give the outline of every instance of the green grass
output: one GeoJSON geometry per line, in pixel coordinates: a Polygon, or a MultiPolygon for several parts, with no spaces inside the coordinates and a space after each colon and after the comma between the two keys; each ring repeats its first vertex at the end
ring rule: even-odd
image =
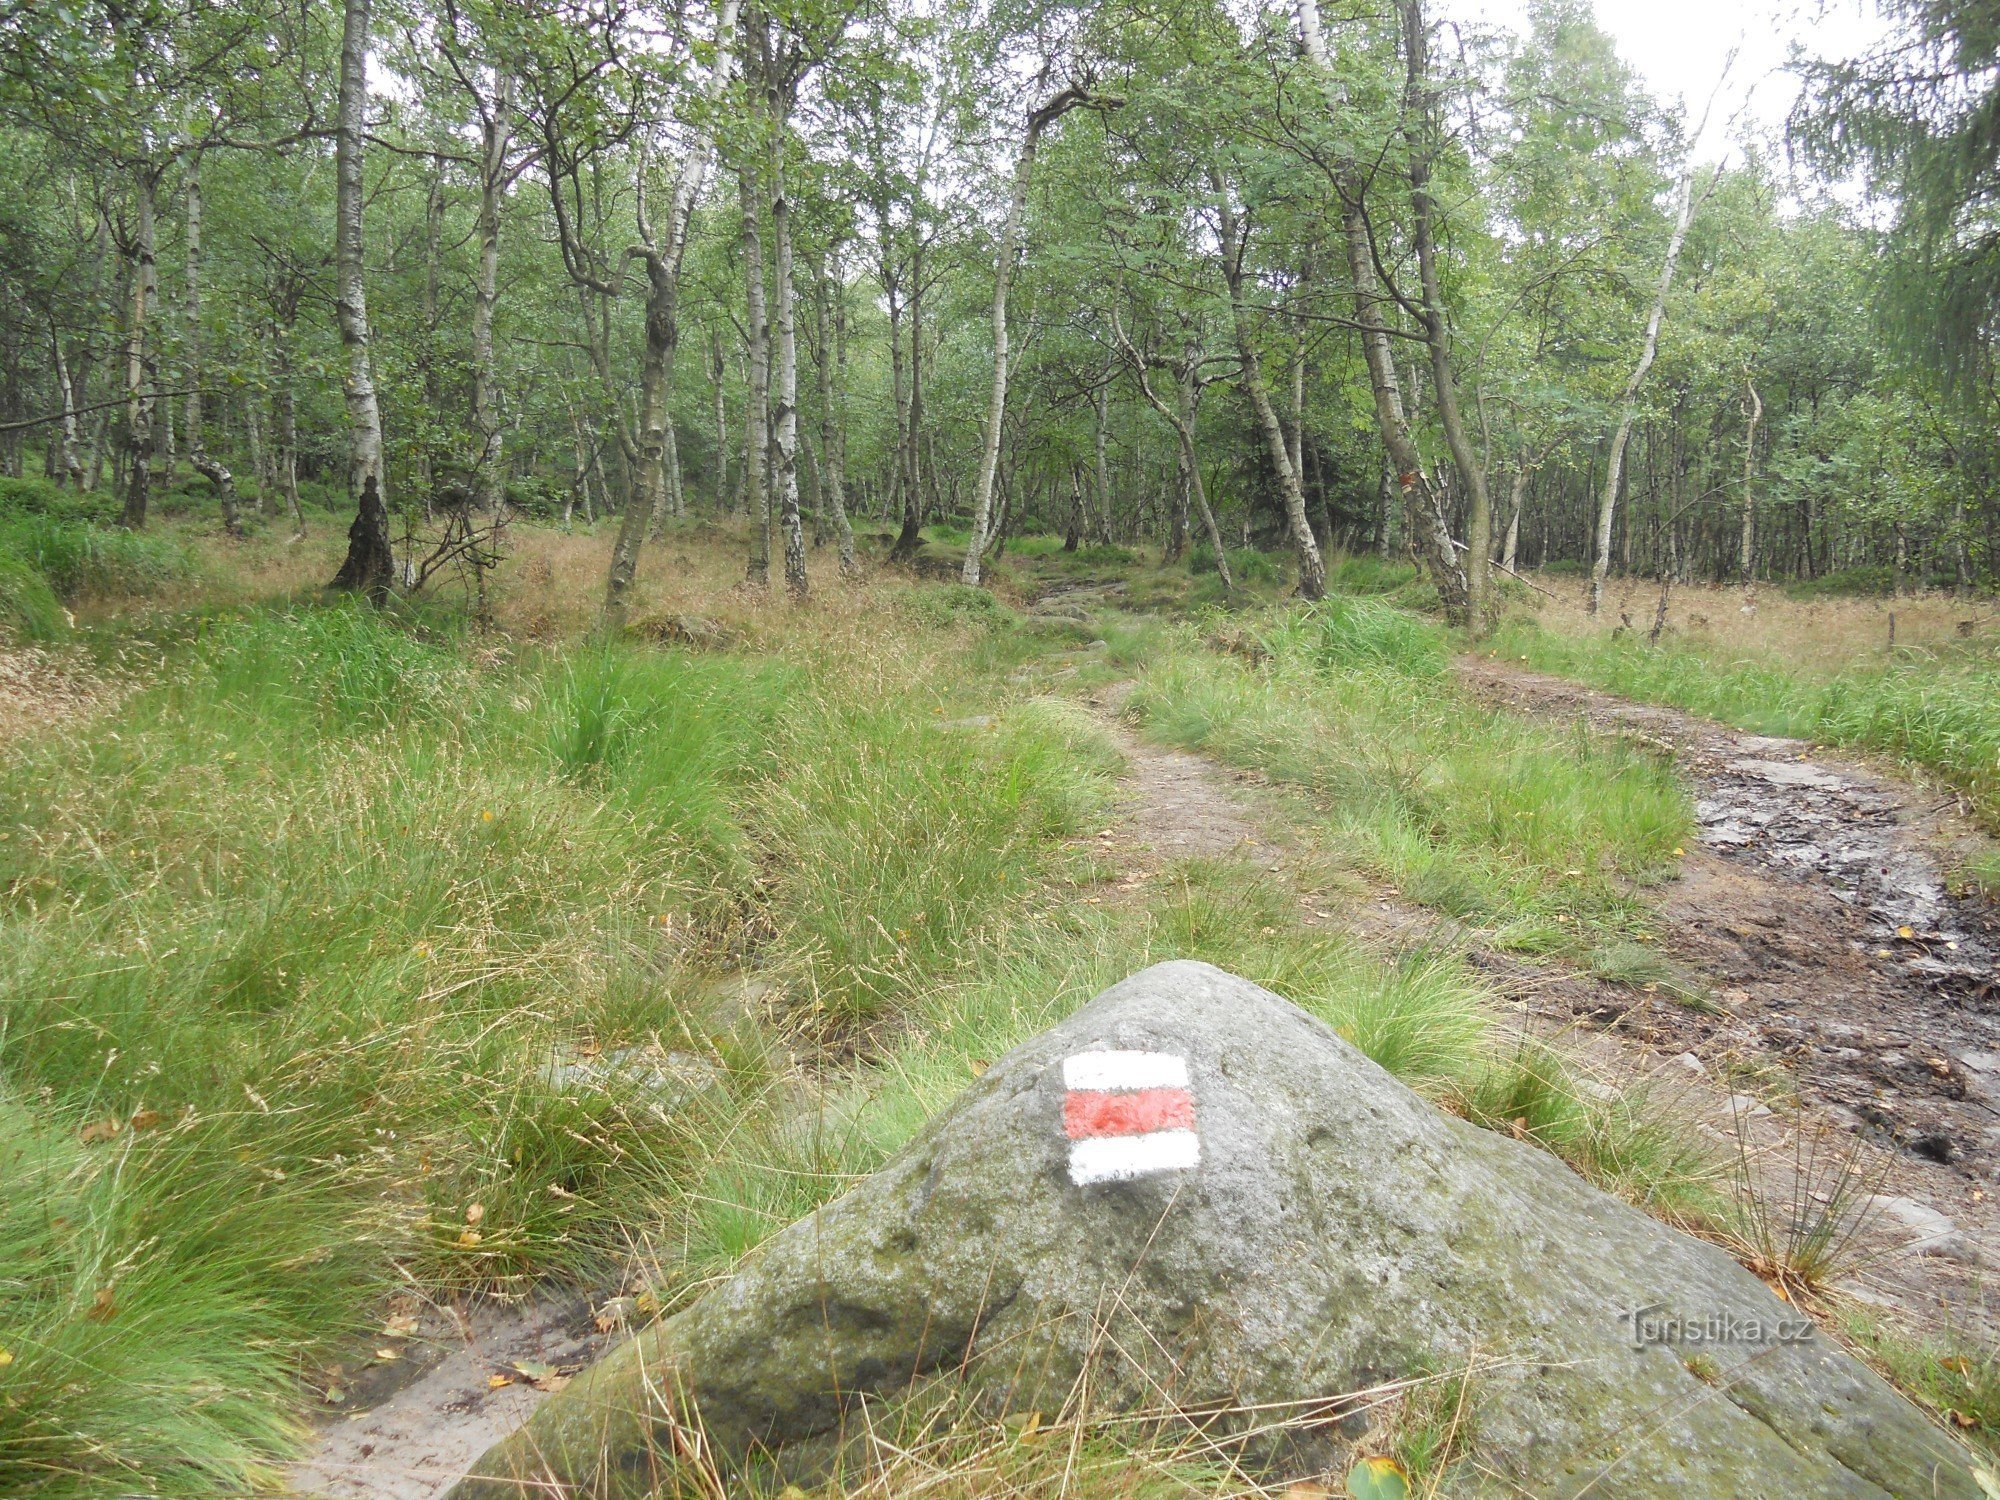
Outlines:
{"type": "Polygon", "coordinates": [[[1491,643],[1495,650],[1541,670],[1575,678],[1631,698],[1667,704],[1763,733],[1883,753],[1933,774],[1966,794],[1989,826],[2000,827],[2000,662],[1975,656],[1950,661],[1911,653],[1887,665],[1856,668],[1820,681],[1766,662],[1736,659],[1690,644],[1668,643],[1652,648],[1635,639],[1587,639],[1559,636],[1517,619],[1508,623],[1491,643]]]}
{"type": "MultiPolygon", "coordinates": [[[[1094,719],[1060,700],[1012,701],[1002,674],[1057,645],[949,589],[919,590],[860,634],[824,639],[810,620],[769,654],[524,647],[463,635],[447,618],[389,618],[350,606],[251,610],[177,625],[157,677],[82,736],[15,745],[0,768],[0,1404],[0,1491],[41,1497],[228,1494],[260,1484],[294,1439],[313,1373],[355,1349],[386,1288],[413,1283],[439,1295],[602,1277],[644,1235],[663,1304],[693,1296],[767,1236],[882,1164],[989,1062],[1132,970],[1165,957],[1201,957],[1272,986],[1429,1096],[1499,1129],[1523,1128],[1612,1187],[1666,1202],[1681,1149],[1636,1114],[1593,1100],[1551,1061],[1493,1050],[1486,988],[1459,956],[1422,952],[1390,963],[1297,920],[1295,891],[1272,872],[1226,860],[1177,866],[1131,906],[1080,900],[1092,856],[1076,837],[1100,824],[1119,757],[1094,719]],[[832,1045],[809,1095],[763,1021],[717,1005],[719,974],[761,978],[783,1023],[832,1045]],[[666,1098],[614,1061],[632,1047],[690,1079],[666,1098]]],[[[1297,775],[1326,793],[1363,788],[1367,830],[1392,810],[1402,867],[1474,868],[1477,899],[1520,887],[1547,911],[1583,910],[1626,875],[1547,879],[1551,851],[1587,833],[1597,856],[1641,868],[1633,818],[1591,831],[1563,800],[1608,766],[1563,738],[1500,740],[1503,766],[1478,769],[1483,717],[1450,732],[1434,672],[1435,631],[1365,603],[1277,621],[1272,679],[1209,656],[1160,621],[1109,620],[1105,656],[1166,661],[1148,693],[1161,722],[1227,727],[1238,750],[1307,731],[1297,775]],[[1560,827],[1546,833],[1470,815],[1498,787],[1560,827]],[[1551,754],[1575,767],[1535,801],[1513,779],[1551,754]]],[[[1646,761],[1610,766],[1632,806],[1675,826],[1646,761]]]]}
{"type": "Polygon", "coordinates": [[[2000,1359],[1974,1336],[1946,1334],[1916,1336],[1863,1308],[1851,1308],[1842,1315],[1842,1330],[1850,1341],[1900,1388],[1986,1456],[1990,1470],[2000,1470],[2000,1359]]]}
{"type": "Polygon", "coordinates": [[[1261,636],[1271,656],[1260,668],[1198,648],[1188,639],[1162,655],[1131,700],[1152,735],[1261,772],[1308,793],[1322,816],[1321,831],[1341,852],[1412,899],[1489,930],[1506,947],[1586,956],[1601,942],[1629,943],[1645,934],[1639,887],[1664,875],[1690,827],[1690,810],[1667,765],[1634,749],[1487,710],[1462,695],[1445,676],[1449,640],[1440,629],[1382,601],[1338,599],[1274,613],[1261,636]]]}
{"type": "Polygon", "coordinates": [[[787,1003],[847,1022],[879,1013],[956,971],[1097,804],[1103,769],[1079,758],[1073,727],[1031,708],[984,735],[943,729],[930,713],[926,662],[859,709],[860,691],[786,660],[591,650],[474,667],[459,645],[344,607],[252,614],[210,624],[90,737],[25,745],[0,766],[0,1057],[11,1092],[0,1115],[0,1329],[0,1489],[10,1493],[208,1495],[246,1486],[288,1432],[302,1361],[330,1355],[398,1276],[445,1293],[601,1273],[679,1178],[708,1164],[717,1136],[770,1086],[761,1043],[705,1020],[710,968],[750,954],[784,980],[787,1003]],[[714,1076],[702,1109],[663,1111],[640,1084],[576,1061],[631,1046],[684,1053],[714,1076]]]}
{"type": "Polygon", "coordinates": [[[44,642],[61,639],[68,633],[68,617],[41,571],[18,558],[0,552],[0,641],[11,639],[33,642],[44,642]]]}

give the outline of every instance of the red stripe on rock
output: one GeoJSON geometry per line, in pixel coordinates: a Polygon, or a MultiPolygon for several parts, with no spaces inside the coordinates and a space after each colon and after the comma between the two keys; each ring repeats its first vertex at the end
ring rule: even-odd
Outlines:
{"type": "Polygon", "coordinates": [[[1186,1089],[1166,1088],[1125,1092],[1069,1091],[1064,1101],[1064,1126],[1069,1139],[1139,1134],[1172,1129],[1193,1129],[1194,1107],[1191,1093],[1186,1089]]]}

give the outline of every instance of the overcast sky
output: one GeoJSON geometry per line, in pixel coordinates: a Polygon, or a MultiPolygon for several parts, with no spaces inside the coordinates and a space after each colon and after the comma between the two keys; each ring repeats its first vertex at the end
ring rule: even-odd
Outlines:
{"type": "MultiPolygon", "coordinates": [[[[1820,57],[1841,57],[1864,50],[1884,29],[1871,0],[1690,0],[1594,0],[1600,25],[1615,39],[1619,51],[1663,101],[1684,98],[1690,121],[1699,117],[1732,49],[1740,49],[1726,89],[1719,98],[1699,154],[1713,158],[1726,144],[1721,127],[1748,104],[1745,120],[1772,130],[1780,128],[1798,92],[1798,80],[1784,69],[1794,41],[1820,57]]],[[[1525,31],[1527,0],[1440,0],[1442,13],[1467,20],[1481,19],[1525,31]]]]}

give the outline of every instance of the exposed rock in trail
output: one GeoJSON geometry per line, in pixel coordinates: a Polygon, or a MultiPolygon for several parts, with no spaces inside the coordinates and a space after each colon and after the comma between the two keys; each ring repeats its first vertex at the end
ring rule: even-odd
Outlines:
{"type": "Polygon", "coordinates": [[[1213,1433],[1243,1432],[1246,1406],[1261,1407],[1247,1457],[1300,1473],[1333,1461],[1366,1420],[1352,1394],[1401,1377],[1470,1372],[1452,1494],[1805,1497],[1978,1495],[1961,1449],[1729,1258],[1589,1186],[1545,1152],[1440,1114],[1321,1024],[1270,992],[1205,965],[1174,962],[1143,971],[996,1063],[884,1171],[771,1241],[735,1279],[610,1354],[554,1397],[452,1493],[461,1500],[568,1493],[639,1495],[660,1478],[668,1456],[698,1441],[728,1468],[757,1453],[801,1474],[827,1458],[860,1396],[896,1397],[920,1377],[963,1378],[993,1407],[1054,1415],[1086,1392],[1093,1409],[1211,1411],[1213,1433]],[[1279,1408],[1298,1418],[1280,1438],[1267,1428],[1279,1408]]]}
{"type": "Polygon", "coordinates": [[[1503,662],[1473,657],[1460,665],[1470,685],[1519,709],[1576,715],[1603,732],[1632,736],[1672,751],[1695,792],[1699,844],[1658,905],[1666,950],[1717,986],[1720,1015],[1654,1005],[1617,1019],[1620,1027],[1663,1049],[1769,1057],[1794,1075],[1802,1102],[1832,1109],[1861,1133],[1895,1144],[1916,1157],[1991,1178],[2000,1159],[2000,1074],[1988,1083],[1965,1058],[2000,1053],[2000,918],[1985,903],[1952,895],[1933,847],[1954,832],[1915,790],[1794,741],[1740,733],[1678,711],[1633,703],[1503,662]]]}

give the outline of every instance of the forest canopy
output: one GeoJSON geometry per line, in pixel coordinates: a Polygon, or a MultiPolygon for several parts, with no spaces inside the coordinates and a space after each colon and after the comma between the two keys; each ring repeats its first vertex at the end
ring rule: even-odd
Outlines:
{"type": "Polygon", "coordinates": [[[966,583],[1012,534],[1202,547],[1219,571],[1246,544],[1290,555],[1302,595],[1318,595],[1331,551],[1412,554],[1454,618],[1488,620],[1500,576],[1558,568],[1689,580],[1841,579],[1882,589],[1990,583],[2000,535],[1992,335],[1998,292],[1992,27],[1956,0],[1901,0],[1877,54],[1811,67],[1785,139],[1744,133],[1698,155],[1683,104],[1655,99],[1581,0],[1536,0],[1520,32],[1458,24],[1421,0],[1271,6],[950,0],[942,5],[594,0],[350,0],[341,7],[81,0],[0,7],[0,470],[61,484],[97,517],[141,529],[159,504],[208,509],[228,532],[330,509],[354,520],[338,583],[380,597],[489,544],[509,514],[617,523],[604,607],[619,616],[646,537],[689,508],[751,515],[748,576],[805,592],[813,544],[853,567],[852,514],[891,519],[906,557],[926,522],[961,528],[966,583]]]}

